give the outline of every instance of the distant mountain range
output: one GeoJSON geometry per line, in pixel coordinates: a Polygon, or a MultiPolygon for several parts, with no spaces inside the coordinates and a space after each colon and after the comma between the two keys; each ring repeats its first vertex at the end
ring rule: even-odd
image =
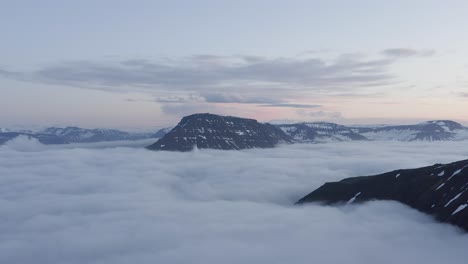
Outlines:
{"type": "Polygon", "coordinates": [[[18,131],[0,128],[0,145],[20,135],[35,139],[44,144],[90,143],[95,142],[123,140],[136,140],[154,138],[161,139],[147,148],[154,150],[168,150],[185,151],[195,148],[231,149],[262,148],[272,147],[282,143],[318,143],[350,141],[452,141],[468,139],[468,128],[456,122],[448,120],[439,120],[410,125],[347,126],[326,122],[307,122],[291,124],[276,124],[260,123],[253,119],[207,114],[195,114],[183,118],[175,128],[164,128],[152,133],[134,133],[111,129],[88,129],[76,127],[52,127],[39,131],[22,130],[18,131]]]}
{"type": "Polygon", "coordinates": [[[318,143],[342,141],[361,140],[370,140],[364,136],[359,134],[349,127],[332,123],[322,122],[314,122],[312,123],[301,123],[282,125],[276,125],[285,133],[289,136],[296,142],[303,143],[318,143]]]}
{"type": "Polygon", "coordinates": [[[413,125],[387,126],[383,126],[375,128],[363,127],[350,127],[354,131],[366,137],[371,140],[387,140],[410,141],[437,141],[460,140],[468,139],[468,128],[456,122],[448,120],[436,120],[413,125]]]}
{"type": "Polygon", "coordinates": [[[21,130],[22,131],[14,131],[7,129],[0,129],[0,144],[2,144],[21,135],[30,138],[36,139],[43,144],[57,144],[80,143],[90,143],[107,141],[130,140],[137,140],[153,138],[159,138],[165,135],[171,128],[164,128],[154,133],[134,133],[111,129],[88,129],[76,127],[67,127],[63,128],[57,127],[51,127],[37,132],[21,130]]]}
{"type": "Polygon", "coordinates": [[[456,122],[448,120],[435,120],[413,125],[399,125],[363,126],[344,126],[332,123],[320,122],[277,125],[279,127],[296,141],[306,143],[317,143],[335,141],[370,140],[375,141],[442,141],[461,140],[468,139],[468,128],[467,128],[456,122]]]}
{"type": "Polygon", "coordinates": [[[423,168],[398,170],[374,176],[366,176],[349,178],[336,182],[327,183],[299,200],[296,204],[302,204],[314,202],[331,205],[334,204],[342,204],[359,203],[372,200],[392,200],[400,202],[416,209],[434,216],[438,221],[454,224],[468,231],[468,160],[466,160],[443,165],[439,164],[423,168]]]}
{"type": "Polygon", "coordinates": [[[15,132],[11,131],[13,132],[0,132],[0,145],[19,136],[25,136],[29,138],[33,138],[36,139],[43,144],[65,144],[70,143],[65,140],[55,135],[49,134],[45,134],[37,132],[15,132]]]}
{"type": "Polygon", "coordinates": [[[207,114],[196,114],[184,117],[176,127],[148,148],[152,150],[188,151],[194,148],[205,148],[229,150],[234,149],[259,148],[270,148],[282,143],[318,143],[350,141],[447,141],[468,139],[468,129],[460,124],[449,120],[430,121],[413,125],[346,126],[327,122],[316,122],[289,124],[279,124],[275,125],[260,123],[255,120],[229,116],[223,116],[207,114]]]}

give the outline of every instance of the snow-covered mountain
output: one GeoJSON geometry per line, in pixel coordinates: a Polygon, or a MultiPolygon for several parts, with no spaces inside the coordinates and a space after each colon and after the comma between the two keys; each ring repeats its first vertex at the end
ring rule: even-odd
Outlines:
{"type": "Polygon", "coordinates": [[[366,140],[367,138],[355,132],[351,129],[345,126],[332,123],[324,122],[315,122],[313,123],[305,123],[289,124],[277,125],[283,132],[290,136],[296,141],[302,143],[322,143],[336,141],[366,140]]]}
{"type": "MultiPolygon", "coordinates": [[[[40,132],[42,133],[55,135],[71,143],[85,143],[105,141],[124,140],[140,139],[141,136],[117,130],[109,129],[87,129],[76,127],[67,127],[63,128],[55,127],[49,127],[40,132]]],[[[146,138],[146,135],[143,135],[143,138],[146,138]]]]}
{"type": "Polygon", "coordinates": [[[189,151],[196,147],[200,149],[205,148],[229,150],[230,149],[263,148],[270,148],[282,143],[292,143],[291,138],[274,125],[258,123],[256,120],[229,116],[222,116],[211,114],[194,114],[183,118],[176,127],[175,127],[162,138],[155,143],[148,147],[149,150],[189,151]]]}
{"type": "Polygon", "coordinates": [[[57,127],[51,127],[45,129],[41,131],[41,133],[55,135],[71,143],[86,143],[107,141],[128,140],[136,140],[152,138],[156,138],[160,137],[159,135],[163,134],[164,130],[153,133],[136,133],[126,132],[118,130],[112,129],[88,129],[76,127],[67,127],[63,128],[57,127]]]}
{"type": "Polygon", "coordinates": [[[32,138],[37,139],[40,143],[45,144],[64,144],[69,143],[62,138],[55,135],[49,134],[30,132],[32,133],[26,132],[16,132],[10,131],[8,132],[0,132],[0,145],[19,136],[24,136],[28,138],[32,138]]]}
{"type": "Polygon", "coordinates": [[[448,120],[436,120],[413,125],[386,126],[374,128],[364,127],[351,127],[352,130],[362,135],[371,140],[386,140],[409,141],[436,141],[459,140],[467,138],[468,129],[460,124],[456,122],[448,120]]]}
{"type": "Polygon", "coordinates": [[[439,164],[423,168],[398,170],[374,176],[363,176],[344,179],[338,182],[333,182],[327,183],[299,200],[296,204],[301,204],[315,202],[327,204],[354,203],[358,203],[373,200],[394,200],[405,204],[423,212],[433,215],[438,220],[456,225],[468,231],[468,160],[466,160],[443,165],[439,164]]]}
{"type": "MultiPolygon", "coordinates": [[[[374,126],[366,125],[359,125],[347,126],[325,122],[308,122],[289,124],[280,124],[274,125],[257,123],[269,127],[273,126],[274,133],[285,142],[302,143],[319,143],[349,141],[359,140],[364,141],[368,140],[375,141],[445,141],[468,140],[468,128],[456,122],[448,120],[437,120],[411,125],[378,125],[374,126]]],[[[0,144],[21,135],[38,139],[40,143],[47,144],[84,143],[123,140],[136,140],[154,138],[161,138],[171,132],[180,133],[180,123],[177,131],[172,131],[176,128],[163,128],[153,133],[134,133],[111,129],[90,129],[75,127],[50,127],[37,132],[26,130],[14,130],[0,127],[0,144]]],[[[244,126],[244,131],[249,126],[254,126],[251,122],[244,121],[245,125],[239,123],[234,126],[225,124],[222,134],[230,135],[225,137],[235,142],[234,138],[244,136],[239,134],[235,135],[244,126]]],[[[204,137],[206,132],[200,132],[207,128],[213,127],[214,123],[205,122],[195,122],[200,130],[190,132],[190,137],[204,137]]],[[[195,117],[203,115],[209,119],[217,115],[204,114],[194,114],[195,117]]],[[[254,137],[257,142],[262,142],[261,133],[254,137]]],[[[213,144],[213,148],[225,149],[220,142],[221,147],[213,144]]],[[[267,141],[271,135],[267,133],[263,141],[267,141]]],[[[239,149],[244,148],[240,142],[239,149]]],[[[235,117],[222,117],[235,119],[235,117]]],[[[253,140],[253,136],[247,140],[253,140]]],[[[252,141],[250,145],[256,145],[252,141]]],[[[244,118],[237,119],[252,120],[244,118]]],[[[256,123],[254,127],[259,127],[256,123]]],[[[215,127],[219,129],[223,127],[215,127]]]]}
{"type": "Polygon", "coordinates": [[[173,127],[169,127],[167,128],[162,128],[155,133],[154,134],[154,138],[161,138],[168,133],[173,129],[173,127]]]}
{"type": "Polygon", "coordinates": [[[368,126],[345,126],[332,123],[320,122],[277,125],[284,132],[293,138],[298,142],[305,143],[317,143],[333,141],[371,140],[380,141],[437,141],[460,140],[468,139],[468,128],[467,128],[456,122],[448,120],[435,120],[413,125],[390,125],[368,126]]]}
{"type": "Polygon", "coordinates": [[[163,136],[167,133],[168,128],[164,128],[154,133],[136,133],[128,132],[112,129],[90,129],[75,127],[50,127],[37,132],[23,130],[19,131],[16,131],[8,129],[0,129],[0,144],[2,144],[9,140],[21,135],[36,139],[43,144],[56,144],[79,143],[90,143],[107,141],[128,140],[136,140],[154,138],[159,138],[163,136]]]}

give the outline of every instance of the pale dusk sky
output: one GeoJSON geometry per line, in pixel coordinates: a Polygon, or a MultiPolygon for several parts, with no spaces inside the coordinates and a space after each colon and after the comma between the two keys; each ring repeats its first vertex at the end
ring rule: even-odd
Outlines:
{"type": "Polygon", "coordinates": [[[254,118],[263,121],[279,120],[328,121],[345,124],[364,123],[411,123],[434,119],[451,119],[468,125],[468,66],[467,1],[369,1],[139,1],[51,1],[19,1],[1,1],[0,18],[0,91],[0,127],[67,125],[129,129],[150,129],[174,125],[184,115],[203,112],[254,118]]]}

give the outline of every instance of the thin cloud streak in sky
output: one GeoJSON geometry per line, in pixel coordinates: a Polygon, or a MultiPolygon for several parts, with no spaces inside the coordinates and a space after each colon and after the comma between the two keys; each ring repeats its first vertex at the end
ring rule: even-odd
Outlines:
{"type": "Polygon", "coordinates": [[[301,109],[296,112],[301,116],[302,116],[306,118],[308,117],[326,119],[338,119],[342,118],[342,114],[340,112],[326,111],[307,111],[303,109],[301,109]]]}
{"type": "Polygon", "coordinates": [[[233,88],[238,92],[247,92],[254,88],[259,92],[283,89],[300,91],[305,88],[316,90],[331,88],[335,91],[348,90],[355,86],[388,84],[394,78],[387,72],[387,67],[393,63],[393,59],[381,59],[367,60],[355,56],[351,57],[344,55],[331,62],[327,62],[319,58],[268,58],[245,56],[226,57],[211,55],[210,59],[205,59],[206,55],[201,59],[195,56],[179,59],[154,61],[144,60],[128,60],[111,62],[73,61],[56,64],[44,67],[34,72],[19,72],[13,73],[3,70],[2,75],[6,77],[45,83],[58,84],[77,87],[109,90],[110,87],[115,87],[116,91],[120,91],[121,87],[139,87],[151,90],[188,91],[210,93],[222,91],[226,92],[233,88]]]}
{"type": "MultiPolygon", "coordinates": [[[[278,57],[252,56],[243,55],[225,56],[207,54],[181,57],[159,57],[152,59],[111,59],[52,62],[33,71],[7,70],[0,70],[0,75],[15,85],[34,86],[36,94],[42,87],[41,96],[56,90],[63,96],[59,101],[56,97],[49,96],[47,100],[54,104],[43,104],[36,106],[44,121],[55,115],[57,120],[64,120],[63,116],[51,114],[66,101],[74,101],[66,96],[70,87],[81,89],[72,92],[83,96],[75,102],[80,102],[99,91],[115,92],[115,94],[99,94],[103,103],[95,100],[94,107],[101,109],[104,102],[108,104],[103,111],[107,117],[111,117],[126,107],[130,109],[127,114],[132,113],[134,119],[144,119],[143,125],[167,118],[164,113],[176,118],[199,111],[233,115],[251,114],[253,118],[264,120],[279,118],[301,119],[292,109],[316,108],[312,105],[321,105],[329,112],[341,112],[347,117],[364,116],[373,118],[377,115],[389,114],[379,111],[362,111],[361,107],[354,107],[351,100],[355,98],[363,99],[362,106],[369,109],[372,102],[371,97],[378,95],[393,101],[392,94],[397,92],[393,84],[405,82],[395,75],[394,67],[398,67],[398,62],[409,57],[418,57],[424,52],[419,50],[392,49],[394,53],[407,54],[403,56],[389,56],[380,52],[372,54],[357,53],[325,54],[312,54],[300,56],[278,57]],[[129,102],[138,102],[131,105],[120,104],[117,109],[114,99],[129,102]],[[121,97],[121,93],[127,93],[130,100],[121,97]],[[258,107],[254,105],[267,105],[271,108],[258,107]]],[[[14,95],[26,105],[35,106],[36,102],[21,96],[22,90],[7,88],[9,93],[14,95]]],[[[22,108],[14,112],[12,117],[8,116],[6,120],[21,120],[30,119],[28,114],[22,113],[22,108]]],[[[75,114],[73,109],[64,109],[63,114],[75,114]]],[[[127,125],[128,121],[121,119],[119,123],[127,125]]],[[[414,113],[417,118],[429,118],[414,113]]],[[[83,119],[90,114],[79,114],[83,119]]]]}
{"type": "Polygon", "coordinates": [[[404,48],[395,48],[391,49],[387,49],[382,51],[382,55],[383,54],[387,56],[399,58],[410,57],[429,57],[434,55],[436,51],[432,50],[419,50],[404,48]]]}
{"type": "Polygon", "coordinates": [[[27,141],[13,142],[0,148],[0,212],[4,217],[0,218],[0,263],[113,263],[214,263],[284,263],[292,260],[296,263],[375,263],[376,258],[381,263],[463,263],[468,257],[466,247],[468,236],[450,225],[436,223],[431,217],[394,202],[374,202],[359,206],[329,207],[310,205],[302,207],[292,205],[296,200],[327,181],[334,181],[350,176],[374,174],[399,168],[410,168],[441,162],[448,162],[467,157],[468,142],[402,143],[397,142],[381,143],[339,143],[283,146],[275,149],[236,151],[222,151],[206,150],[187,153],[153,152],[140,148],[83,149],[54,149],[27,141]]]}
{"type": "Polygon", "coordinates": [[[207,103],[232,103],[255,104],[275,104],[284,102],[284,100],[264,97],[256,96],[247,96],[239,95],[231,93],[206,93],[202,95],[207,103]]]}
{"type": "Polygon", "coordinates": [[[321,105],[305,104],[301,104],[285,103],[281,104],[281,103],[279,104],[271,104],[259,105],[259,107],[275,107],[292,108],[318,108],[322,107],[321,105]]]}

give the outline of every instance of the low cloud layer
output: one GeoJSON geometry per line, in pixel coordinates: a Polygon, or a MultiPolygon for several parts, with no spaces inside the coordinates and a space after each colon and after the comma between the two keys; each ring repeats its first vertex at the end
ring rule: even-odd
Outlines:
{"type": "Polygon", "coordinates": [[[105,149],[48,147],[32,143],[32,148],[27,149],[28,142],[23,139],[0,147],[0,263],[18,264],[39,263],[248,263],[378,263],[466,263],[468,236],[452,226],[437,223],[428,216],[394,202],[373,202],[360,206],[326,207],[311,205],[300,207],[291,205],[299,198],[325,182],[338,180],[349,176],[374,174],[399,168],[408,168],[463,159],[468,155],[468,142],[400,143],[348,143],[283,146],[275,149],[236,151],[217,151],[207,150],[188,153],[154,152],[139,148],[118,147],[105,149]]]}

